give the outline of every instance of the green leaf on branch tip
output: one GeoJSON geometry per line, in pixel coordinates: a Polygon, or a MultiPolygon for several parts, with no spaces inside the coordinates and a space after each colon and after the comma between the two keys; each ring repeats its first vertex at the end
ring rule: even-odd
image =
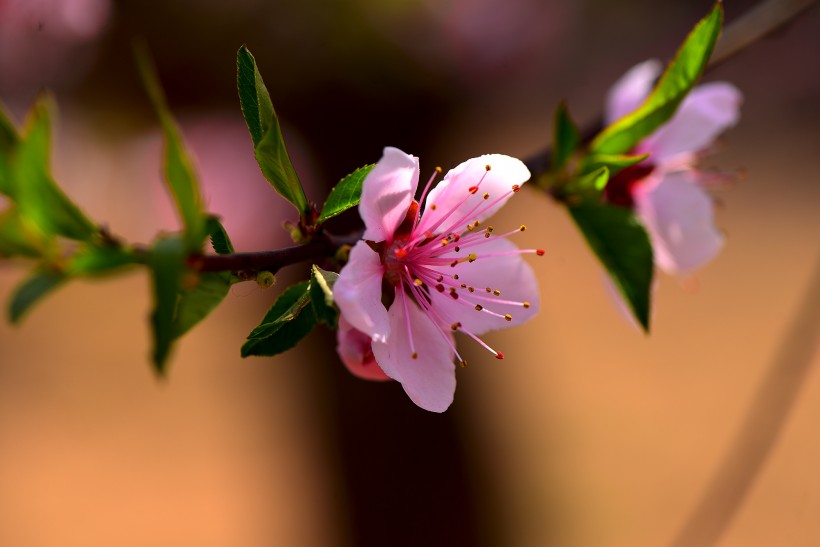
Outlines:
{"type": "Polygon", "coordinates": [[[321,223],[349,209],[358,205],[361,197],[362,188],[362,184],[367,175],[375,167],[375,163],[359,168],[342,179],[331,191],[316,222],[321,223]]]}
{"type": "Polygon", "coordinates": [[[301,184],[287,152],[278,119],[269,94],[252,54],[246,47],[242,45],[237,54],[237,85],[241,109],[253,141],[255,157],[265,178],[281,196],[294,205],[302,217],[307,217],[310,212],[310,207],[301,184]]]}
{"type": "Polygon", "coordinates": [[[641,155],[614,155],[590,154],[584,158],[581,171],[587,173],[604,167],[608,169],[610,177],[615,175],[622,170],[637,164],[649,157],[649,153],[641,155]]]}
{"type": "Polygon", "coordinates": [[[181,286],[182,277],[185,270],[185,262],[187,255],[184,243],[180,239],[168,237],[158,240],[151,249],[148,257],[147,264],[151,270],[154,301],[154,307],[151,317],[151,324],[154,338],[153,361],[155,372],[159,375],[164,375],[166,370],[166,362],[173,342],[176,336],[175,316],[177,307],[177,301],[181,286]]]}
{"type": "Polygon", "coordinates": [[[53,101],[49,95],[43,94],[37,100],[29,114],[24,135],[13,151],[10,164],[6,170],[1,190],[9,196],[17,205],[19,214],[33,223],[45,234],[62,236],[79,241],[87,241],[97,232],[97,228],[85,215],[62,191],[56,184],[49,172],[51,135],[51,112],[54,108],[53,101]]]}
{"type": "Polygon", "coordinates": [[[309,290],[311,302],[317,321],[324,323],[334,330],[337,325],[339,312],[335,304],[333,293],[333,286],[340,275],[335,272],[326,271],[320,268],[316,265],[313,265],[311,271],[311,277],[309,290]]]}
{"type": "Polygon", "coordinates": [[[558,171],[565,167],[568,160],[577,149],[581,140],[580,133],[576,125],[570,116],[567,105],[565,101],[561,101],[556,109],[554,117],[553,138],[553,154],[552,167],[553,171],[558,171]]]}
{"type": "Polygon", "coordinates": [[[649,135],[672,117],[680,104],[700,77],[710,58],[721,29],[723,18],[722,3],[718,1],[710,13],[694,27],[646,100],[634,111],[621,118],[605,129],[594,139],[590,146],[590,151],[595,154],[620,154],[628,152],[641,140],[649,135]]]}
{"type": "Polygon", "coordinates": [[[593,202],[585,202],[578,205],[568,207],[570,214],[584,236],[587,242],[606,269],[618,290],[625,300],[639,324],[648,332],[649,324],[652,278],[654,274],[653,252],[647,232],[638,221],[633,212],[626,208],[593,202]]]}
{"type": "Polygon", "coordinates": [[[114,273],[124,268],[138,263],[137,257],[128,249],[116,246],[87,246],[78,250],[70,259],[66,271],[69,276],[73,277],[86,276],[101,276],[114,273]]]}
{"type": "Polygon", "coordinates": [[[174,337],[180,337],[205,318],[221,303],[228,293],[231,285],[231,275],[226,272],[201,273],[195,287],[182,292],[178,301],[174,324],[174,337]]]}
{"type": "Polygon", "coordinates": [[[233,254],[235,251],[232,243],[224,227],[217,217],[211,216],[207,220],[207,228],[210,235],[212,247],[217,254],[224,255],[233,254]]]}
{"type": "Polygon", "coordinates": [[[134,48],[137,65],[144,86],[159,119],[164,134],[164,147],[163,170],[165,181],[172,195],[185,228],[185,238],[186,248],[191,251],[199,250],[206,233],[206,217],[198,179],[191,159],[184,145],[178,127],[172,117],[153,64],[144,45],[137,43],[134,48]]]}
{"type": "Polygon", "coordinates": [[[18,323],[25,313],[37,302],[43,297],[61,285],[66,278],[62,273],[51,271],[34,270],[36,271],[20,285],[16,290],[10,302],[9,309],[9,318],[12,323],[18,323]]]}
{"type": "Polygon", "coordinates": [[[54,237],[46,235],[21,216],[15,205],[10,205],[7,209],[0,213],[0,256],[24,256],[32,258],[39,258],[52,255],[56,252],[56,241],[54,237]]]}
{"type": "Polygon", "coordinates": [[[597,199],[609,180],[609,170],[605,167],[601,167],[595,171],[574,177],[560,189],[560,198],[571,203],[580,199],[591,200],[597,199]]]}
{"type": "Polygon", "coordinates": [[[310,304],[309,281],[303,281],[286,289],[279,297],[265,316],[259,326],[252,331],[243,345],[241,351],[242,358],[253,355],[260,356],[272,356],[283,352],[293,347],[312,330],[317,321],[316,317],[310,304]]]}

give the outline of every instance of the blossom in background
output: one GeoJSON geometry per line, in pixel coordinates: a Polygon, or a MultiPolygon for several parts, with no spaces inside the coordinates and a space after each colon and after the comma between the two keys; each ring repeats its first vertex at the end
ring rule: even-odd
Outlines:
{"type": "MultiPolygon", "coordinates": [[[[708,176],[697,169],[698,161],[722,132],[737,123],[742,96],[734,86],[725,82],[714,82],[695,87],[687,96],[672,119],[638,144],[631,153],[638,155],[648,153],[649,157],[639,164],[621,171],[610,180],[605,191],[605,198],[612,203],[632,208],[648,232],[653,248],[655,263],[658,268],[669,274],[688,274],[713,259],[723,246],[723,236],[715,226],[712,200],[702,186],[708,176]]],[[[609,124],[636,109],[649,94],[662,69],[661,62],[650,60],[633,67],[609,90],[604,121],[609,124]]]]}
{"type": "Polygon", "coordinates": [[[440,168],[430,178],[420,198],[423,208],[414,200],[419,178],[418,159],[395,148],[385,148],[383,156],[363,182],[359,212],[365,223],[364,238],[355,245],[334,287],[334,296],[341,312],[337,346],[341,359],[354,374],[371,379],[393,379],[399,381],[410,398],[421,408],[441,413],[452,403],[455,386],[455,360],[465,364],[455,347],[453,332],[463,332],[500,360],[504,357],[478,337],[489,331],[521,323],[534,316],[539,306],[536,276],[520,255],[544,251],[517,249],[507,237],[524,230],[524,226],[502,235],[483,223],[507,201],[531,175],[521,161],[504,155],[488,155],[468,160],[449,172],[438,186],[432,187],[440,168]]]}

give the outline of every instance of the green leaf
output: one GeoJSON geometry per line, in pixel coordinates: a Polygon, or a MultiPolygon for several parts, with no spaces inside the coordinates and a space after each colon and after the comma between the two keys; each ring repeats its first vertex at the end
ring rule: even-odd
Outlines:
{"type": "Polygon", "coordinates": [[[591,152],[597,154],[620,154],[628,152],[642,139],[649,135],[673,116],[679,105],[698,80],[708,62],[721,29],[723,17],[722,3],[718,1],[710,13],[696,25],[687,38],[647,99],[634,111],[618,120],[601,132],[592,142],[590,148],[591,152]]]}
{"type": "Polygon", "coordinates": [[[151,270],[154,300],[154,307],[151,317],[151,324],[154,338],[153,361],[155,372],[160,375],[164,375],[166,370],[166,363],[176,332],[175,317],[177,305],[178,294],[180,290],[186,255],[185,246],[180,239],[170,237],[157,240],[150,252],[147,263],[151,270]]]}
{"type": "Polygon", "coordinates": [[[340,275],[335,272],[326,271],[320,268],[316,265],[313,265],[311,271],[310,289],[309,287],[310,298],[317,321],[322,322],[329,326],[330,328],[335,329],[337,324],[339,312],[335,304],[333,293],[333,286],[340,275]]]}
{"type": "Polygon", "coordinates": [[[633,213],[629,209],[595,202],[585,202],[578,205],[568,207],[571,216],[580,229],[589,245],[606,268],[615,285],[626,301],[639,324],[648,332],[651,288],[654,269],[652,249],[648,235],[633,213]]]}
{"type": "Polygon", "coordinates": [[[559,171],[565,166],[568,160],[577,149],[581,139],[579,130],[569,114],[566,102],[561,100],[556,110],[554,117],[553,140],[553,156],[552,167],[554,171],[559,171]]]}
{"type": "Polygon", "coordinates": [[[0,214],[0,256],[22,256],[37,258],[52,254],[56,251],[54,238],[45,235],[20,215],[16,207],[12,205],[0,214]]]}
{"type": "Polygon", "coordinates": [[[362,184],[367,175],[375,166],[375,163],[359,168],[342,179],[331,191],[323,207],[317,223],[321,223],[359,204],[362,188],[362,184]]]}
{"type": "Polygon", "coordinates": [[[560,190],[559,198],[570,203],[576,202],[580,199],[589,200],[595,200],[600,194],[608,182],[609,178],[609,170],[605,167],[601,167],[595,171],[574,177],[564,186],[560,190]]]}
{"type": "Polygon", "coordinates": [[[75,240],[88,241],[97,231],[96,227],[70,199],[58,187],[49,173],[51,128],[50,112],[53,108],[53,100],[46,94],[40,96],[30,112],[24,137],[19,143],[13,157],[8,179],[4,181],[5,191],[17,204],[20,215],[28,219],[46,234],[61,235],[75,240]]]}
{"type": "Polygon", "coordinates": [[[185,228],[185,241],[187,250],[199,250],[206,233],[206,218],[199,183],[190,157],[186,150],[178,128],[171,115],[154,67],[146,48],[140,44],[135,44],[135,55],[141,79],[159,119],[164,135],[164,147],[163,172],[166,183],[172,195],[185,228]]]}
{"type": "Polygon", "coordinates": [[[204,273],[200,275],[196,286],[189,290],[182,292],[178,302],[174,325],[174,337],[177,338],[181,336],[206,317],[219,305],[228,293],[231,285],[231,278],[228,272],[214,272],[212,273],[204,273]]]}
{"type": "Polygon", "coordinates": [[[207,220],[207,224],[208,232],[210,235],[212,247],[217,254],[222,255],[233,254],[235,251],[232,243],[224,227],[217,217],[211,216],[207,220]]]}
{"type": "Polygon", "coordinates": [[[264,176],[278,193],[295,206],[302,217],[307,217],[311,211],[302,186],[294,169],[285,146],[278,119],[268,92],[253,56],[246,47],[242,45],[237,54],[237,85],[241,108],[252,138],[255,156],[264,176]]]}
{"type": "Polygon", "coordinates": [[[610,178],[622,170],[637,164],[649,157],[649,153],[640,155],[614,155],[592,154],[588,155],[584,158],[581,171],[587,173],[604,167],[608,169],[610,178]]]}
{"type": "Polygon", "coordinates": [[[137,263],[137,258],[130,250],[116,246],[88,246],[78,250],[70,259],[66,270],[69,276],[73,277],[86,276],[98,276],[110,274],[137,263]]]}
{"type": "Polygon", "coordinates": [[[309,281],[303,281],[292,286],[285,290],[276,301],[265,316],[259,326],[252,331],[241,350],[242,358],[252,355],[263,356],[272,356],[292,348],[305,336],[312,330],[316,323],[316,318],[310,305],[309,286],[309,281]]]}
{"type": "Polygon", "coordinates": [[[13,153],[19,143],[20,138],[14,125],[6,112],[4,105],[0,101],[0,194],[8,195],[10,193],[11,183],[10,162],[13,153]]]}
{"type": "Polygon", "coordinates": [[[51,271],[39,270],[35,270],[35,272],[20,285],[16,290],[11,300],[9,308],[9,315],[11,323],[18,323],[25,313],[38,301],[44,296],[58,287],[66,278],[62,273],[51,271]]]}

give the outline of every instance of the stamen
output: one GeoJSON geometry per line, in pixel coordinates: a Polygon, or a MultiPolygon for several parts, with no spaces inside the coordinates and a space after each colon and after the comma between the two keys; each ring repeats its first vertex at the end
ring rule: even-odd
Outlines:
{"type": "Polygon", "coordinates": [[[418,355],[416,351],[414,341],[409,314],[409,311],[406,293],[401,286],[397,286],[396,291],[401,293],[401,297],[407,332],[407,334],[411,352],[411,356],[413,359],[417,359],[418,355]]]}
{"type": "MultiPolygon", "coordinates": [[[[442,167],[437,166],[434,171],[427,183],[424,189],[420,198],[419,203],[425,203],[425,199],[437,175],[440,175],[442,172],[442,167]]],[[[432,205],[431,203],[431,209],[436,209],[432,205]]]]}
{"type": "Polygon", "coordinates": [[[512,316],[509,314],[505,314],[504,316],[505,320],[509,322],[512,321],[512,316]]]}

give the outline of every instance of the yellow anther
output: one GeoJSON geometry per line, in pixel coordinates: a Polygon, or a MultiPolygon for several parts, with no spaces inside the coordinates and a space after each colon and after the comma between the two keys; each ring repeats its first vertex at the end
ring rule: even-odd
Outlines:
{"type": "Polygon", "coordinates": [[[501,293],[500,290],[493,290],[493,294],[496,296],[500,296],[501,293]]]}
{"type": "Polygon", "coordinates": [[[509,314],[505,314],[504,319],[509,322],[510,321],[512,320],[512,316],[509,314]]]}
{"type": "Polygon", "coordinates": [[[530,302],[525,301],[522,305],[526,309],[530,308],[531,305],[530,302]]]}
{"type": "Polygon", "coordinates": [[[481,304],[476,304],[475,306],[475,310],[477,311],[481,311],[483,310],[483,306],[479,305],[481,304]]]}

